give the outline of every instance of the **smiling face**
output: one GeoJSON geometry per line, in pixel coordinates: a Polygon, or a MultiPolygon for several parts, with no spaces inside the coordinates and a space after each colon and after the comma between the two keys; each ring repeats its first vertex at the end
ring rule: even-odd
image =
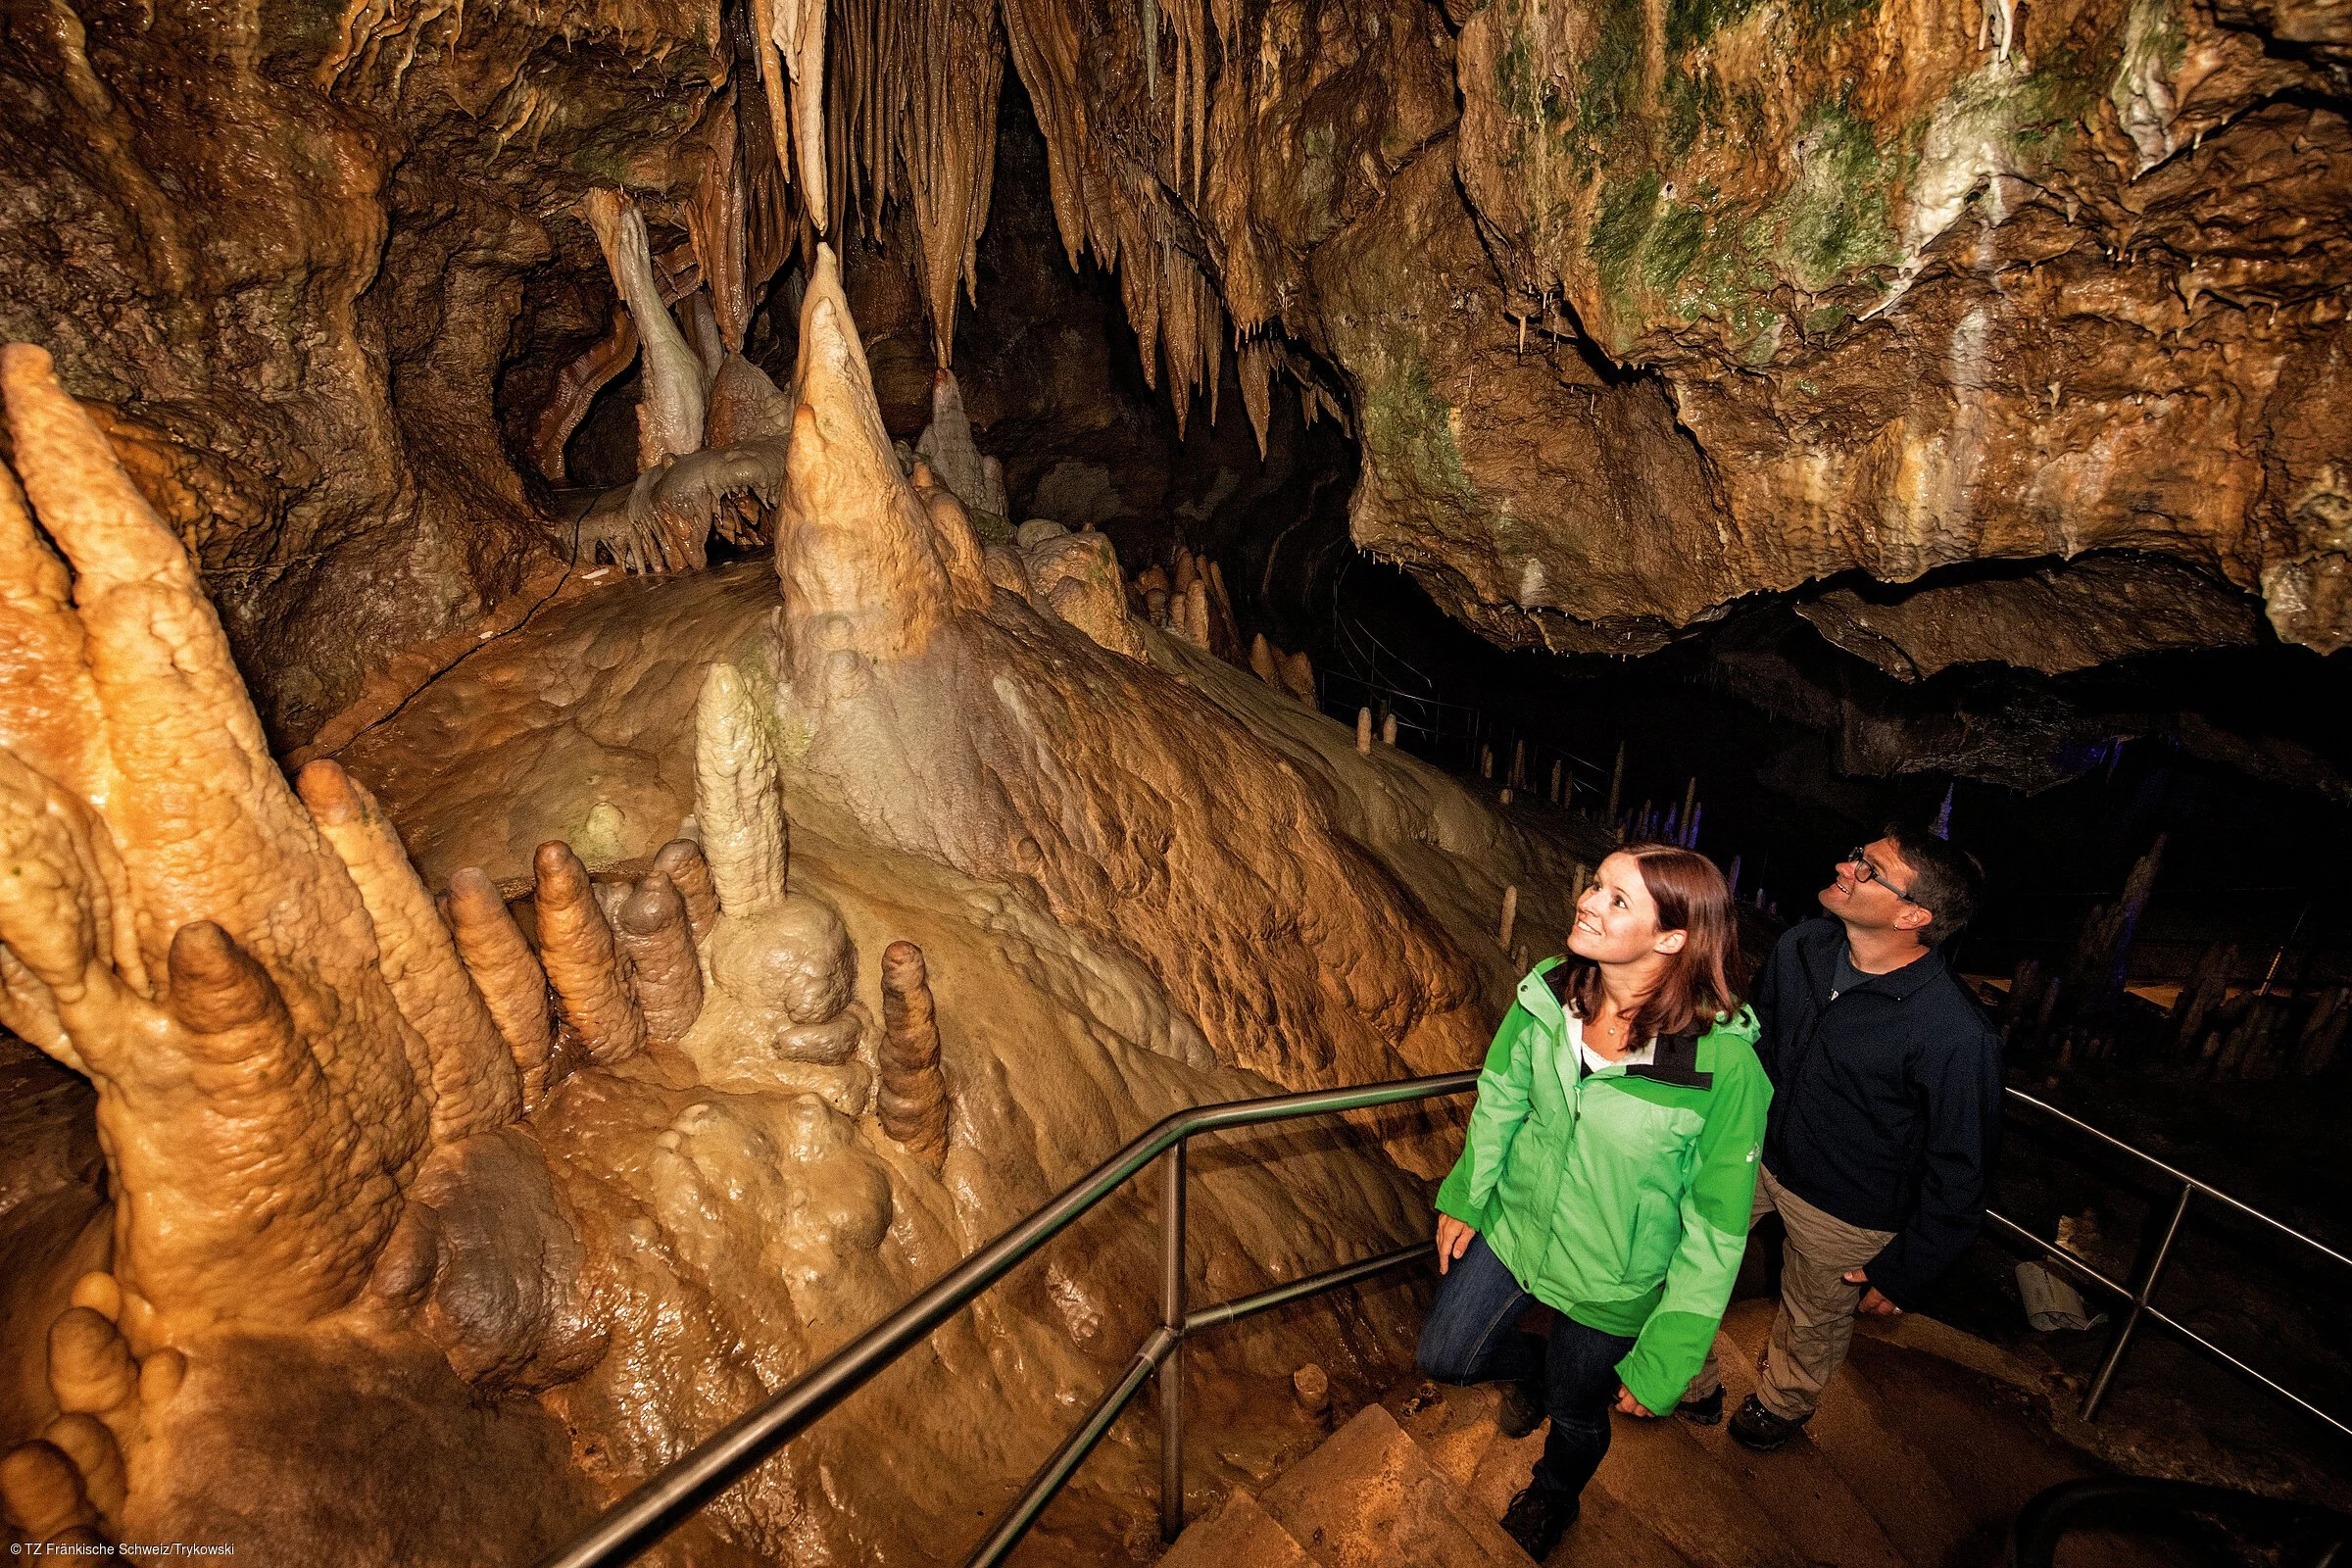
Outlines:
{"type": "Polygon", "coordinates": [[[1567,945],[1571,953],[1603,964],[1625,964],[1680,951],[1688,938],[1684,930],[1660,931],[1658,924],[1658,910],[1635,857],[1620,852],[1604,858],[1576,906],[1576,916],[1567,945]]]}
{"type": "Polygon", "coordinates": [[[1832,883],[1818,894],[1823,910],[1856,931],[1915,931],[1933,922],[1932,912],[1904,897],[1916,878],[1892,838],[1882,837],[1837,864],[1832,883]]]}

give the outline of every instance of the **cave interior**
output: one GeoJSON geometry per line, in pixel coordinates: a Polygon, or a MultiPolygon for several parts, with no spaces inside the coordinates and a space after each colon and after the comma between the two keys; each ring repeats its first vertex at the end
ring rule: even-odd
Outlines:
{"type": "MultiPolygon", "coordinates": [[[[2020,1084],[2344,1247],[2352,856],[2352,21],[2292,0],[725,0],[286,6],[28,0],[0,15],[0,1517],[20,1548],[214,1541],[266,1563],[527,1563],[1167,1114],[1192,1104],[1475,1067],[1528,965],[1561,949],[1582,882],[1618,842],[1670,838],[1728,871],[1751,966],[1885,823],[1929,824],[1982,860],[1987,894],[1947,956],[1997,1022],[2020,1084]]],[[[1152,1197],[1120,1196],[655,1550],[675,1565],[954,1561],[1155,1321],[1152,1197]]],[[[1436,1110],[1235,1137],[1196,1155],[1191,1268],[1206,1299],[1423,1237],[1462,1118],[1436,1110]]],[[[1190,1352],[1203,1503],[1249,1488],[1408,1381],[1428,1282],[1399,1274],[1276,1312],[1190,1352]]],[[[2345,1449],[2180,1402],[2232,1396],[2190,1356],[2120,1406],[2102,1459],[2344,1498],[2345,1449]]],[[[1015,1560],[1143,1564],[1157,1555],[1150,1421],[1131,1411],[1015,1560]]],[[[2222,1242],[2187,1268],[2205,1313],[2344,1408],[2352,1359],[2289,1283],[2250,1298],[2222,1242]]],[[[1934,1310],[2079,1385],[2096,1350],[2031,1340],[2005,1255],[1982,1243],[1934,1310]]],[[[2127,1250],[2146,1196],[2066,1175],[2027,1140],[2001,1199],[2127,1250]]]]}

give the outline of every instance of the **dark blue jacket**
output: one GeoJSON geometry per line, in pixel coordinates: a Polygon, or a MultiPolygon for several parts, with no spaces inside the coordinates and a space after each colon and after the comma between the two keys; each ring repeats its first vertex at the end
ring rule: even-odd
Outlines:
{"type": "Polygon", "coordinates": [[[1757,982],[1752,1004],[1763,1026],[1756,1050],[1775,1085],[1763,1157],[1773,1176],[1796,1196],[1849,1224],[1896,1234],[1866,1269],[1870,1283],[1905,1309],[1969,1248],[1981,1224],[2001,1107],[2000,1040],[1989,1018],[1936,952],[1853,987],[1830,1001],[1846,936],[1838,921],[1816,917],[1785,933],[1757,982]]]}

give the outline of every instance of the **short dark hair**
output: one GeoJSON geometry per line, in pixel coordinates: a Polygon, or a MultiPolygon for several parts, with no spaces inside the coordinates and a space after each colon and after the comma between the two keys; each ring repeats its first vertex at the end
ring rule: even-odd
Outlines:
{"type": "Polygon", "coordinates": [[[1924,945],[1936,947],[1955,936],[1969,921],[1982,895],[1984,870],[1976,856],[1915,825],[1897,822],[1887,824],[1884,836],[1892,841],[1912,874],[1909,901],[1931,912],[1932,921],[1918,932],[1924,945]]]}

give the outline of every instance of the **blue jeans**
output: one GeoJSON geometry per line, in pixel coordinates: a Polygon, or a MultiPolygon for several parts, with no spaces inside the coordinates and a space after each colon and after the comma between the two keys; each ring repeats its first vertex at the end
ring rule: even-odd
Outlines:
{"type": "Polygon", "coordinates": [[[1426,1376],[1453,1385],[1509,1380],[1541,1387],[1550,1428],[1531,1484],[1538,1489],[1579,1494],[1600,1464],[1610,1444],[1610,1411],[1621,1384],[1615,1365],[1634,1348],[1633,1338],[1605,1334],[1558,1313],[1548,1339],[1517,1329],[1515,1323],[1534,1299],[1479,1235],[1444,1277],[1418,1346],[1417,1362],[1426,1376]]]}

